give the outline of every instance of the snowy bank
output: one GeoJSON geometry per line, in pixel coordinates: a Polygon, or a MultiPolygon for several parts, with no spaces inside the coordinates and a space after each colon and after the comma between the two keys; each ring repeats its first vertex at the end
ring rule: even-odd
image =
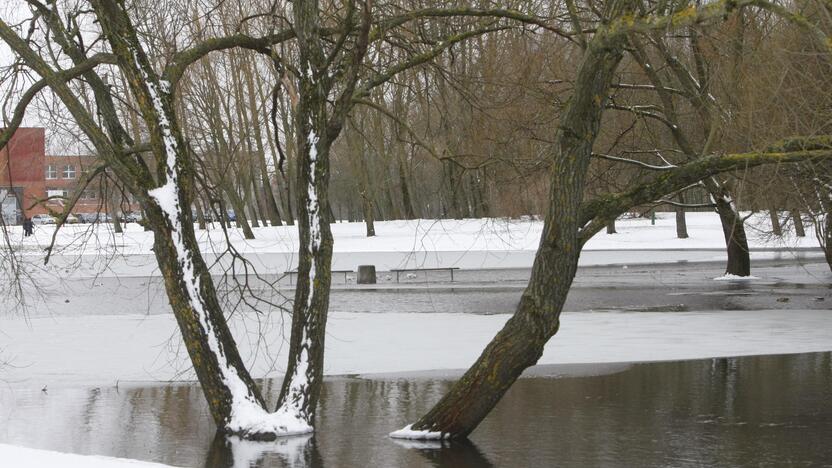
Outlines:
{"type": "MultiPolygon", "coordinates": [[[[829,310],[766,310],[762,311],[674,312],[590,312],[562,313],[560,332],[548,343],[539,364],[602,363],[677,360],[732,356],[832,351],[832,330],[829,310]]],[[[0,318],[0,347],[12,365],[0,370],[0,379],[13,387],[27,387],[116,385],[120,382],[195,380],[172,315],[138,316],[114,316],[56,317],[22,319],[0,318]]],[[[393,373],[443,369],[466,369],[509,317],[505,315],[374,313],[331,313],[327,332],[325,370],[326,375],[393,373]]],[[[254,377],[282,377],[288,345],[290,319],[257,322],[234,320],[230,324],[254,377]]]]}
{"type": "MultiPolygon", "coordinates": [[[[379,269],[450,266],[465,268],[525,268],[531,266],[543,227],[541,221],[497,219],[468,219],[464,220],[421,220],[376,222],[376,237],[366,238],[364,223],[336,223],[331,226],[334,237],[333,269],[355,270],[359,264],[374,264],[379,269]]],[[[655,226],[646,218],[618,220],[616,234],[599,233],[585,245],[581,265],[655,263],[685,261],[716,261],[724,259],[724,240],[718,217],[714,212],[688,213],[687,220],[690,239],[676,239],[674,214],[658,213],[655,226]],[[688,251],[688,255],[663,255],[659,250],[688,251]],[[606,253],[611,250],[619,251],[619,256],[612,258],[606,253]],[[715,253],[695,252],[710,249],[715,253]]],[[[66,225],[57,236],[56,253],[49,268],[54,274],[72,270],[76,274],[91,276],[104,271],[108,275],[144,276],[154,274],[156,263],[152,252],[153,236],[134,223],[126,225],[125,234],[114,234],[110,225],[66,225]]],[[[254,228],[255,240],[245,240],[238,228],[228,229],[228,240],[220,228],[196,232],[201,250],[211,263],[230,245],[248,258],[261,273],[282,273],[296,267],[298,242],[296,226],[254,228]]],[[[811,227],[807,225],[807,236],[799,239],[788,233],[783,238],[773,237],[767,233],[770,228],[768,215],[751,216],[746,225],[752,256],[761,250],[818,249],[811,227]]],[[[38,226],[34,236],[25,239],[18,227],[12,227],[12,240],[17,250],[32,258],[32,265],[37,264],[51,238],[54,226],[38,226]]]]}
{"type": "Polygon", "coordinates": [[[160,468],[170,466],[159,464],[127,459],[99,456],[87,456],[28,448],[4,444],[0,444],[0,459],[2,466],[12,468],[44,468],[48,467],[75,468],[160,468]]]}

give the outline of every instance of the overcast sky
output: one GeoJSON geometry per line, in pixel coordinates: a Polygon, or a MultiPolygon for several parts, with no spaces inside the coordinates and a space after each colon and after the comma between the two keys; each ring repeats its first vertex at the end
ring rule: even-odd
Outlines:
{"type": "MultiPolygon", "coordinates": [[[[55,115],[55,109],[45,107],[43,103],[50,100],[49,90],[45,90],[40,93],[43,98],[35,101],[29,107],[22,123],[23,127],[43,127],[47,129],[46,135],[47,141],[47,154],[72,154],[87,153],[88,151],[83,144],[79,144],[78,139],[80,132],[76,129],[59,129],[60,126],[65,127],[72,124],[66,119],[62,119],[59,126],[51,120],[55,115]]],[[[12,27],[31,15],[23,0],[0,0],[0,18],[12,27]]],[[[6,68],[15,61],[15,56],[6,42],[0,40],[0,67],[6,68]]],[[[11,116],[17,101],[13,99],[7,104],[6,115],[11,116]]],[[[7,92],[7,84],[0,83],[0,94],[5,96],[7,92]]],[[[4,126],[0,119],[0,127],[4,126]]]]}

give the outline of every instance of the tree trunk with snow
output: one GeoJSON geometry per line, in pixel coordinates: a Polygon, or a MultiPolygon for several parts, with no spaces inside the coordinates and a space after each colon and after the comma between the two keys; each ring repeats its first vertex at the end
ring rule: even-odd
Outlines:
{"type": "Polygon", "coordinates": [[[600,32],[588,46],[575,82],[575,90],[561,122],[554,148],[548,211],[529,283],[514,314],[488,345],[475,363],[439,402],[414,424],[394,433],[394,437],[417,438],[465,438],[489,413],[524,370],[538,361],[547,342],[559,329],[559,316],[576,271],[581,245],[578,236],[579,228],[578,219],[584,184],[592,147],[600,125],[602,111],[612,78],[621,58],[621,38],[600,44],[605,39],[600,32]]]}
{"type": "Polygon", "coordinates": [[[298,271],[292,318],[292,329],[287,367],[278,402],[278,411],[289,408],[312,428],[323,379],[323,364],[327,317],[330,293],[333,240],[328,219],[332,212],[328,195],[330,171],[330,148],[342,129],[350,108],[360,65],[366,51],[370,20],[369,2],[364,2],[362,27],[347,63],[343,86],[331,109],[329,104],[332,89],[329,66],[320,35],[320,13],[317,0],[297,1],[293,7],[294,30],[297,36],[299,66],[297,79],[298,99],[293,110],[296,159],[299,242],[298,271]]]}
{"type": "Polygon", "coordinates": [[[615,219],[613,219],[608,222],[606,226],[606,234],[615,234],[617,233],[615,223],[615,219]]]}
{"type": "Polygon", "coordinates": [[[730,194],[727,189],[710,178],[705,184],[716,206],[715,210],[719,216],[726,244],[727,256],[726,275],[751,276],[750,254],[743,221],[730,194]]]}
{"type": "Polygon", "coordinates": [[[200,253],[194,232],[190,208],[193,191],[193,167],[176,119],[169,83],[156,74],[142,48],[123,4],[114,0],[94,0],[93,5],[120,68],[125,75],[150,133],[150,145],[157,161],[155,181],[146,176],[137,182],[146,188],[139,192],[139,199],[154,235],[154,251],[165,282],[166,291],[186,347],[206,398],[211,415],[221,431],[246,437],[270,439],[285,433],[309,432],[310,427],[290,413],[269,414],[265,409],[263,398],[241,359],[219,303],[210,273],[200,253]]]}

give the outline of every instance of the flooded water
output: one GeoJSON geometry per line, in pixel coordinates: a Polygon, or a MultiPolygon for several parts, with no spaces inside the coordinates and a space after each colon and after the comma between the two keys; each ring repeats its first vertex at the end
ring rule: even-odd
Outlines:
{"type": "MultiPolygon", "coordinates": [[[[289,438],[265,445],[216,438],[199,386],[191,384],[119,388],[20,390],[0,389],[0,442],[70,452],[117,456],[189,466],[442,467],[661,466],[824,466],[832,462],[832,353],[799,354],[610,366],[549,366],[546,371],[553,377],[524,378],[518,381],[484,423],[473,434],[470,443],[406,443],[390,440],[385,434],[417,418],[448,389],[451,381],[436,378],[386,379],[333,378],[325,382],[315,436],[289,438]]],[[[276,383],[268,380],[265,393],[275,396],[276,383]]]]}
{"type": "MultiPolygon", "coordinates": [[[[797,264],[792,260],[759,261],[754,270],[757,279],[745,282],[713,281],[724,272],[723,264],[693,263],[683,268],[667,264],[580,268],[566,301],[565,311],[621,310],[626,311],[690,311],[792,309],[828,309],[832,299],[831,278],[827,264],[820,262],[797,264]]],[[[476,314],[498,314],[513,313],[529,278],[530,269],[505,269],[501,270],[458,270],[452,283],[447,272],[419,272],[414,279],[401,276],[401,283],[395,283],[395,276],[385,272],[379,272],[379,285],[357,285],[345,280],[342,274],[334,274],[330,310],[337,312],[363,312],[372,313],[397,312],[420,313],[446,312],[476,314]]],[[[157,277],[101,278],[62,280],[44,284],[42,301],[30,311],[31,316],[44,315],[64,316],[112,314],[171,314],[161,279],[157,277]]],[[[257,288],[255,279],[250,279],[253,290],[273,303],[287,305],[295,292],[283,277],[274,289],[257,288]]],[[[233,289],[234,283],[217,279],[219,290],[233,289]]]]}

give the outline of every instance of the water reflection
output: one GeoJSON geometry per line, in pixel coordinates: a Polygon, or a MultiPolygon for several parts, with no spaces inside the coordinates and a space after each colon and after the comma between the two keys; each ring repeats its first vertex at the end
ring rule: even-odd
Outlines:
{"type": "MultiPolygon", "coordinates": [[[[613,374],[572,377],[520,379],[467,443],[395,442],[385,434],[417,418],[447,390],[451,382],[440,380],[368,380],[341,378],[328,380],[322,392],[317,435],[288,438],[269,443],[255,443],[217,436],[198,386],[182,385],[85,389],[52,388],[46,394],[38,390],[0,390],[0,442],[71,452],[145,459],[179,466],[230,467],[299,467],[394,466],[409,467],[592,466],[811,465],[832,461],[832,353],[812,353],[799,355],[738,358],[633,365],[613,374]]],[[[274,382],[265,382],[266,393],[273,396],[278,392],[274,382]]]]}
{"type": "Polygon", "coordinates": [[[396,445],[417,453],[423,457],[431,466],[445,468],[457,467],[462,468],[490,468],[494,466],[485,455],[473,442],[465,440],[461,441],[418,441],[392,440],[396,445]]]}
{"type": "Polygon", "coordinates": [[[278,466],[295,467],[318,467],[324,465],[313,436],[305,435],[283,438],[271,442],[249,441],[233,436],[227,436],[217,433],[212,442],[204,464],[206,468],[274,467],[278,466]]]}

